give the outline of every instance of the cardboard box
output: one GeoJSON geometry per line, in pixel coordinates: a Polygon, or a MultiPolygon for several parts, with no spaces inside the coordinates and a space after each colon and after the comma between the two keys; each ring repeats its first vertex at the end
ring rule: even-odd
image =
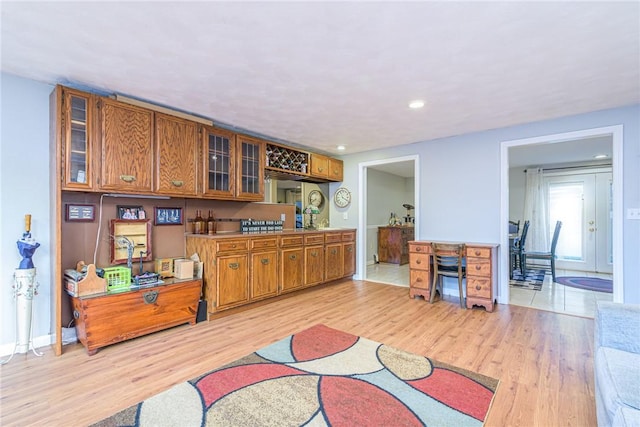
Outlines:
{"type": "Polygon", "coordinates": [[[174,262],[174,277],[181,279],[192,279],[194,275],[194,263],[192,260],[180,259],[176,259],[174,262]]]}

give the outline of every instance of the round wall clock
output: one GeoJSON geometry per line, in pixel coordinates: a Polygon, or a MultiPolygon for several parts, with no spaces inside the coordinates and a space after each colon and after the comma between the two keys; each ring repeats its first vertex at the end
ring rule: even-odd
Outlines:
{"type": "Polygon", "coordinates": [[[336,191],[334,195],[334,202],[337,207],[343,208],[347,206],[351,203],[351,194],[348,189],[344,187],[339,187],[336,191]]]}
{"type": "Polygon", "coordinates": [[[322,192],[318,190],[312,190],[309,194],[308,198],[309,204],[314,206],[320,210],[321,212],[324,206],[324,196],[322,192]]]}

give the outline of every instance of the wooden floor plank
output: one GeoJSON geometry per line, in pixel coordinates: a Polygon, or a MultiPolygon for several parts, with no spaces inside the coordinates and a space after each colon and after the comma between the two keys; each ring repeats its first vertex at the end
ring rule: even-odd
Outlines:
{"type": "Polygon", "coordinates": [[[43,349],[45,356],[38,358],[31,354],[17,356],[8,364],[0,367],[0,426],[78,426],[90,424],[179,383],[239,358],[284,337],[319,323],[496,378],[501,382],[487,420],[486,426],[596,426],[593,375],[593,320],[516,306],[498,305],[492,314],[479,307],[469,310],[460,309],[457,298],[429,304],[421,298],[410,299],[406,288],[368,282],[349,280],[300,293],[284,299],[193,326],[185,325],[101,349],[96,355],[89,357],[80,344],[65,346],[63,356],[55,357],[52,349],[43,349]]]}

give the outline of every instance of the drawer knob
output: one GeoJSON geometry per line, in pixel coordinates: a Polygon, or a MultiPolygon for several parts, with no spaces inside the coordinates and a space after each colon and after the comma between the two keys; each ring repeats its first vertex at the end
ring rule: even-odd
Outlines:
{"type": "Polygon", "coordinates": [[[268,258],[263,258],[262,260],[261,258],[261,263],[264,265],[268,265],[270,261],[269,260],[268,258]]]}
{"type": "Polygon", "coordinates": [[[475,289],[479,291],[480,289],[481,291],[481,286],[480,285],[476,285],[475,288],[475,289]]]}
{"type": "Polygon", "coordinates": [[[74,309],[73,314],[74,319],[79,319],[80,315],[78,311],[76,309],[75,311],[74,309]]]}
{"type": "Polygon", "coordinates": [[[332,255],[336,255],[337,254],[337,250],[336,249],[332,249],[331,253],[332,255]]]}
{"type": "Polygon", "coordinates": [[[238,246],[236,244],[232,244],[232,248],[236,248],[238,246]]]}
{"type": "Polygon", "coordinates": [[[478,250],[476,250],[475,253],[476,256],[480,256],[481,254],[482,253],[478,250]]]}
{"type": "Polygon", "coordinates": [[[229,269],[230,268],[234,270],[240,269],[239,268],[239,263],[230,263],[229,265],[229,269]]]}
{"type": "Polygon", "coordinates": [[[422,279],[421,278],[417,278],[416,281],[417,282],[422,282],[422,279]]]}
{"type": "Polygon", "coordinates": [[[317,257],[318,255],[318,253],[316,252],[311,252],[310,255],[314,257],[317,257]]]}
{"type": "Polygon", "coordinates": [[[475,268],[477,270],[481,270],[481,266],[480,265],[476,265],[475,268]]]}
{"type": "Polygon", "coordinates": [[[143,299],[146,305],[147,304],[154,304],[157,300],[158,295],[158,291],[148,291],[150,292],[145,292],[143,295],[143,299]]]}
{"type": "Polygon", "coordinates": [[[120,179],[125,182],[130,183],[136,180],[136,177],[132,175],[120,175],[120,179]]]}
{"type": "Polygon", "coordinates": [[[420,247],[416,247],[416,251],[418,252],[422,251],[422,248],[420,247]]]}
{"type": "Polygon", "coordinates": [[[290,255],[289,258],[290,260],[294,260],[298,257],[295,255],[290,255]]]}
{"type": "Polygon", "coordinates": [[[421,264],[421,260],[419,258],[417,261],[416,259],[416,264],[421,264]]]}

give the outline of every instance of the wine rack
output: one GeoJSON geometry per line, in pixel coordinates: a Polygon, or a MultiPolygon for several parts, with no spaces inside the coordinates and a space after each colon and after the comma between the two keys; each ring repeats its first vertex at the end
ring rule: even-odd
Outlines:
{"type": "Polygon", "coordinates": [[[309,153],[298,151],[290,148],[271,144],[266,144],[266,167],[270,169],[276,169],[292,173],[305,175],[309,173],[309,153]]]}

